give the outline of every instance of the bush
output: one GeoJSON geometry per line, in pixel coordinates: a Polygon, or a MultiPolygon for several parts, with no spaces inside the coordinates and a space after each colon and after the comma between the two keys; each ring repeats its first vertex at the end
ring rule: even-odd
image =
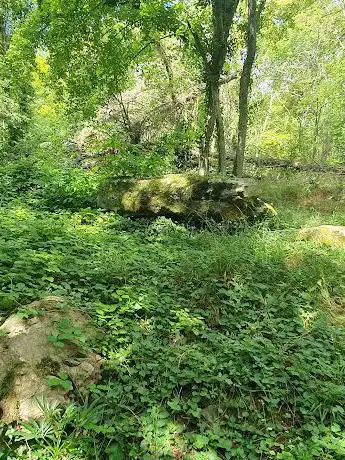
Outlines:
{"type": "Polygon", "coordinates": [[[171,172],[173,160],[172,156],[163,148],[158,148],[152,151],[148,151],[145,147],[135,146],[128,146],[127,150],[122,150],[108,158],[105,167],[105,171],[112,177],[130,176],[139,177],[149,177],[162,175],[171,172]]]}
{"type": "Polygon", "coordinates": [[[43,176],[43,186],[40,192],[43,205],[48,208],[53,209],[63,208],[68,209],[76,209],[91,207],[96,207],[97,192],[100,179],[100,175],[96,172],[90,171],[85,172],[77,168],[66,168],[64,169],[50,169],[46,170],[43,176]]]}
{"type": "Polygon", "coordinates": [[[1,203],[5,203],[16,198],[22,194],[36,189],[42,186],[43,178],[42,170],[40,170],[37,162],[31,158],[26,157],[0,167],[0,187],[1,203]]]}

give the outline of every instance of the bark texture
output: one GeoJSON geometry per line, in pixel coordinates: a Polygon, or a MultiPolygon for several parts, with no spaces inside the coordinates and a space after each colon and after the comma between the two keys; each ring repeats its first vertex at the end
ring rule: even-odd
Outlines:
{"type": "MultiPolygon", "coordinates": [[[[211,143],[215,128],[216,126],[218,159],[218,172],[224,176],[226,172],[226,156],[224,126],[222,110],[220,99],[220,85],[224,83],[224,79],[221,78],[225,61],[229,51],[228,40],[235,13],[239,4],[239,0],[212,0],[212,14],[213,24],[212,37],[210,45],[206,44],[198,32],[189,24],[189,28],[193,36],[196,51],[203,60],[204,74],[204,79],[206,86],[206,110],[205,129],[201,146],[199,170],[201,175],[207,175],[209,171],[209,160],[211,143]]],[[[228,81],[234,78],[232,74],[228,81]]]]}
{"type": "Polygon", "coordinates": [[[255,60],[257,49],[257,36],[259,25],[259,20],[265,4],[265,0],[262,0],[258,8],[257,5],[257,0],[248,0],[248,16],[247,39],[247,54],[244,63],[240,80],[239,103],[239,111],[238,134],[237,147],[233,170],[233,174],[237,177],[243,177],[244,162],[248,125],[248,117],[249,97],[251,85],[252,71],[255,60]]]}

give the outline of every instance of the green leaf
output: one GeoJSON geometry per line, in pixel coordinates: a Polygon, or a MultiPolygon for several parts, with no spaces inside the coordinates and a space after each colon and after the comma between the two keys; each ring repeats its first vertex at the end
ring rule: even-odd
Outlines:
{"type": "Polygon", "coordinates": [[[200,435],[196,435],[193,439],[193,446],[198,449],[202,449],[207,446],[209,442],[209,438],[206,436],[199,434],[200,435]]]}

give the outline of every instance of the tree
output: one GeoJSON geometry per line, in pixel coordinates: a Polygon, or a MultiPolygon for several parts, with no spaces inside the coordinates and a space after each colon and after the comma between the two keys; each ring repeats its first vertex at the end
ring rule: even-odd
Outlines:
{"type": "Polygon", "coordinates": [[[239,177],[243,175],[244,158],[248,126],[248,104],[252,75],[252,71],[257,51],[257,36],[261,14],[262,14],[265,4],[265,0],[259,0],[259,5],[257,5],[257,0],[248,0],[248,9],[247,42],[246,58],[245,58],[240,80],[239,99],[239,112],[238,133],[238,137],[236,149],[236,154],[234,162],[233,173],[234,175],[239,177]]]}
{"type": "MultiPolygon", "coordinates": [[[[208,174],[209,170],[209,159],[211,142],[215,127],[217,132],[218,170],[221,174],[226,174],[226,159],[224,125],[220,96],[221,77],[223,72],[225,62],[227,57],[229,58],[231,54],[231,49],[229,45],[229,38],[234,18],[240,0],[211,0],[212,16],[211,39],[200,33],[201,27],[195,28],[188,20],[188,26],[194,41],[194,46],[196,51],[202,60],[203,66],[203,77],[205,88],[206,116],[204,134],[201,147],[200,162],[199,169],[201,174],[208,174]]],[[[205,2],[201,3],[205,8],[205,2]]]]}
{"type": "Polygon", "coordinates": [[[78,108],[85,106],[85,102],[92,100],[91,109],[107,99],[129,88],[131,70],[144,61],[154,52],[160,55],[165,65],[172,101],[178,97],[174,92],[171,69],[164,55],[164,48],[160,45],[163,38],[169,36],[186,39],[189,31],[189,40],[202,63],[202,79],[205,86],[205,98],[206,111],[200,160],[200,171],[207,175],[209,168],[209,157],[211,141],[215,128],[217,133],[218,169],[224,175],[226,171],[226,159],[224,125],[219,90],[225,62],[231,55],[231,48],[229,44],[230,33],[239,0],[202,0],[190,2],[181,1],[172,3],[161,0],[105,0],[101,3],[94,0],[84,0],[66,5],[62,0],[42,0],[40,10],[42,37],[42,43],[50,49],[52,72],[58,82],[63,81],[63,92],[67,90],[74,100],[78,100],[78,108]],[[188,15],[191,8],[202,12],[200,21],[188,15]]]}
{"type": "Polygon", "coordinates": [[[0,54],[5,55],[8,49],[13,28],[18,19],[27,7],[29,3],[24,0],[2,0],[0,7],[0,54]]]}
{"type": "Polygon", "coordinates": [[[1,109],[0,116],[0,150],[7,158],[9,148],[13,147],[23,134],[29,111],[30,87],[30,80],[29,78],[32,53],[29,58],[27,44],[27,42],[21,34],[21,28],[25,22],[28,14],[32,9],[32,2],[29,0],[3,0],[0,6],[0,105],[1,109]]]}
{"type": "Polygon", "coordinates": [[[345,61],[343,38],[345,31],[343,18],[345,14],[340,3],[332,0],[301,0],[297,2],[287,2],[283,0],[268,1],[265,18],[260,31],[261,51],[257,59],[257,67],[252,92],[251,124],[249,128],[247,147],[249,155],[257,155],[293,159],[305,162],[326,162],[343,161],[344,157],[345,126],[345,104],[343,96],[343,88],[345,61]]]}
{"type": "Polygon", "coordinates": [[[157,50],[157,43],[165,37],[171,35],[177,26],[175,19],[175,5],[159,0],[148,0],[139,2],[134,0],[83,0],[66,4],[63,0],[41,0],[37,14],[39,23],[37,33],[41,46],[49,50],[50,55],[51,75],[61,95],[69,100],[71,109],[81,111],[83,115],[92,116],[99,106],[109,98],[128,89],[135,79],[135,70],[157,50]]]}

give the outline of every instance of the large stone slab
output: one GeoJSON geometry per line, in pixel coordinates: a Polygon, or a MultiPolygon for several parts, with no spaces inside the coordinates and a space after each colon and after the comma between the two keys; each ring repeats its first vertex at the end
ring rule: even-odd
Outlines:
{"type": "Polygon", "coordinates": [[[247,181],[239,179],[209,178],[191,174],[175,174],[145,179],[124,178],[109,180],[101,187],[98,197],[98,204],[101,208],[113,210],[135,216],[162,216],[201,220],[209,218],[220,220],[229,221],[276,214],[272,207],[256,197],[250,196],[250,188],[247,181]]]}

